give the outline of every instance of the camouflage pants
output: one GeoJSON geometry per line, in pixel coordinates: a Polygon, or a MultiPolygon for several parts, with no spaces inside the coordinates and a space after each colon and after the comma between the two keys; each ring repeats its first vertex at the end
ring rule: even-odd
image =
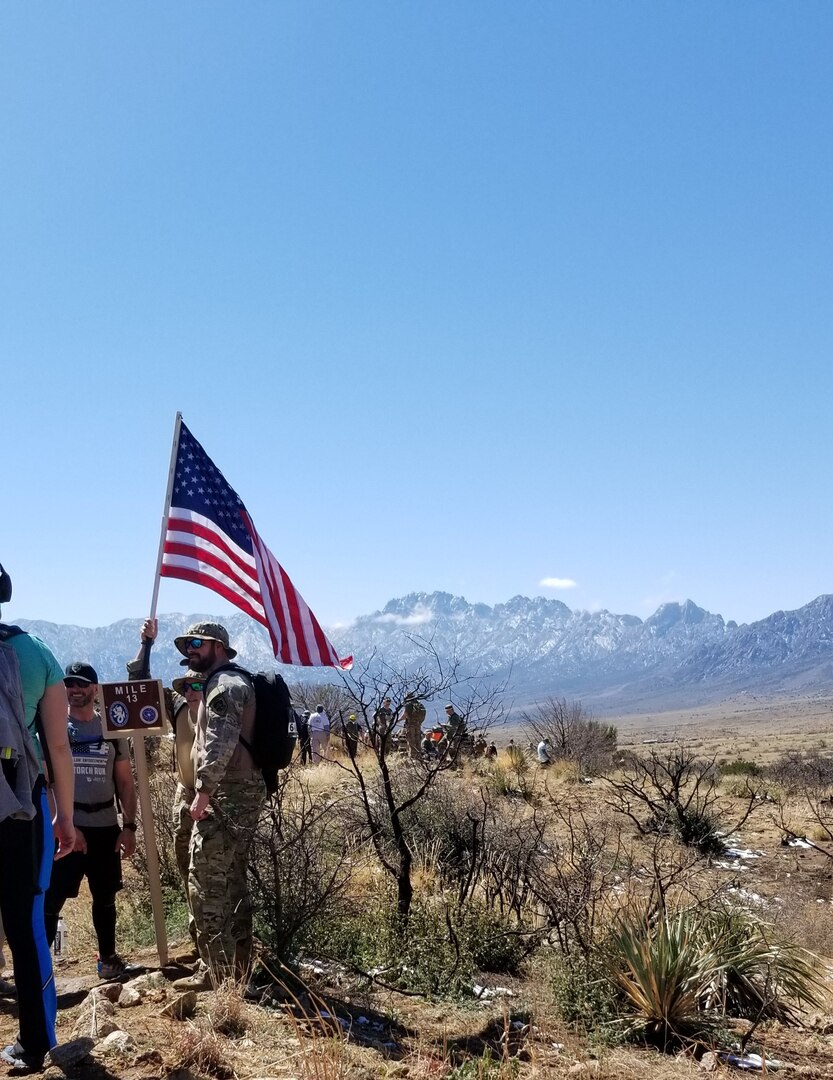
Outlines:
{"type": "Polygon", "coordinates": [[[244,976],[248,967],[252,944],[252,916],[247,880],[249,852],[266,792],[260,773],[255,776],[222,782],[211,798],[208,817],[194,823],[190,846],[189,893],[197,934],[197,946],[201,957],[217,983],[225,978],[244,976]]]}
{"type": "Polygon", "coordinates": [[[406,720],[405,725],[405,737],[408,749],[409,758],[421,758],[421,747],[422,733],[419,721],[414,721],[406,720]]]}
{"type": "Polygon", "coordinates": [[[178,782],[172,809],[172,820],[174,831],[174,848],[176,863],[184,884],[186,899],[189,908],[188,931],[195,945],[197,941],[196,931],[189,891],[190,841],[194,823],[190,813],[190,807],[195,795],[194,791],[185,787],[178,782]]]}

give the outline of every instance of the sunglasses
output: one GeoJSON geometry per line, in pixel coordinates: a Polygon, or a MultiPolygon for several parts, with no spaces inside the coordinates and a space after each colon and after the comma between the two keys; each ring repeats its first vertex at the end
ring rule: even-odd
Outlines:
{"type": "Polygon", "coordinates": [[[63,680],[66,688],[84,688],[92,685],[87,681],[82,679],[72,678],[67,678],[63,680]]]}
{"type": "Polygon", "coordinates": [[[183,690],[190,690],[198,692],[202,691],[204,689],[205,683],[201,681],[188,681],[183,684],[183,690]]]}
{"type": "Polygon", "coordinates": [[[205,639],[196,637],[189,639],[186,643],[186,648],[196,650],[200,649],[205,642],[205,639]]]}

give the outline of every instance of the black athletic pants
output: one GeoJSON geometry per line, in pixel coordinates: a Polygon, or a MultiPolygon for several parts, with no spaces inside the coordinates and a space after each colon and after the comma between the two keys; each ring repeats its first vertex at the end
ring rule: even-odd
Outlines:
{"type": "Polygon", "coordinates": [[[45,897],[45,922],[47,939],[50,945],[54,942],[59,915],[67,898],[78,896],[82,880],[86,876],[92,898],[92,913],[100,957],[108,958],[116,952],[116,894],[123,886],[120,853],[115,849],[121,831],[118,825],[92,827],[76,826],[76,830],[83,833],[87,846],[87,853],[73,852],[55,864],[50,885],[45,897]]]}
{"type": "Polygon", "coordinates": [[[55,1045],[55,1023],[57,1004],[50,953],[44,926],[44,894],[49,883],[54,851],[54,842],[44,783],[39,779],[32,797],[38,812],[32,822],[8,818],[0,822],[0,908],[5,932],[12,955],[15,982],[18,996],[19,1022],[18,1041],[26,1053],[33,1056],[43,1055],[55,1045]]]}

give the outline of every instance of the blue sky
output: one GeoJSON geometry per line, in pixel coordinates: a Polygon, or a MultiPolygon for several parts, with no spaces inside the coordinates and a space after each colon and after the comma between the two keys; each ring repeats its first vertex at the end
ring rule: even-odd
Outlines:
{"type": "MultiPolygon", "coordinates": [[[[149,608],[172,432],[177,409],[247,505],[259,530],[324,624],[343,623],[410,591],[442,589],[492,604],[520,593],[646,616],[663,600],[690,598],[727,618],[750,621],[832,591],[830,498],[833,191],[833,7],[829,3],[411,2],[221,2],[49,4],[18,0],[0,7],[0,344],[6,476],[0,558],[14,576],[16,596],[3,615],[98,626],[149,608]]],[[[211,592],[163,580],[159,611],[225,611],[211,592]]]]}

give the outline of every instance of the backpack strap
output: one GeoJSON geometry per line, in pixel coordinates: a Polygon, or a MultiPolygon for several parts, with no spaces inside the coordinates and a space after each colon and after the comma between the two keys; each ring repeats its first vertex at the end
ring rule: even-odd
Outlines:
{"type": "MultiPolygon", "coordinates": [[[[203,699],[206,699],[209,687],[216,677],[223,673],[235,673],[245,676],[250,682],[254,690],[252,673],[241,666],[230,661],[212,671],[203,688],[203,699]]],[[[247,751],[253,758],[253,751],[251,743],[240,734],[239,741],[247,751]]]]}
{"type": "MultiPolygon", "coordinates": [[[[40,712],[39,704],[36,710],[34,720],[34,727],[38,737],[38,741],[43,758],[46,774],[47,784],[51,786],[53,773],[50,750],[46,736],[40,712]]],[[[0,623],[0,641],[7,642],[9,639],[28,633],[17,625],[0,623]]]]}

